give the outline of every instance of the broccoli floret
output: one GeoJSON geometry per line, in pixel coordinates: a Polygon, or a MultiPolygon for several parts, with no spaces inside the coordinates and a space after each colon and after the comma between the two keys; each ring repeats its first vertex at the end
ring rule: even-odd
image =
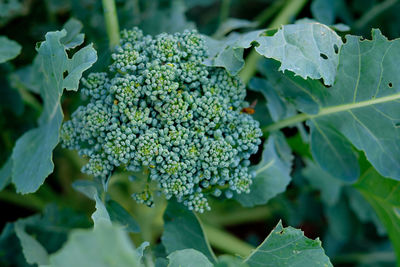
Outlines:
{"type": "MultiPolygon", "coordinates": [[[[256,120],[241,111],[247,104],[244,100],[246,92],[244,84],[236,77],[230,76],[223,68],[209,67],[202,64],[207,56],[207,51],[203,38],[195,31],[172,34],[161,34],[155,37],[146,36],[137,28],[121,32],[122,39],[120,45],[112,56],[113,61],[107,73],[93,73],[83,80],[83,92],[89,99],[89,104],[78,108],[72,115],[72,119],[64,123],[61,134],[64,147],[78,150],[80,155],[88,156],[89,162],[82,168],[83,172],[100,177],[108,177],[119,165],[130,171],[146,170],[150,180],[156,181],[161,192],[168,198],[174,198],[183,203],[191,210],[202,212],[210,209],[206,196],[231,198],[234,193],[248,193],[254,175],[249,170],[249,157],[257,151],[262,133],[256,120]]],[[[143,192],[134,194],[133,198],[139,202],[152,206],[152,194],[147,186],[143,192]]]]}

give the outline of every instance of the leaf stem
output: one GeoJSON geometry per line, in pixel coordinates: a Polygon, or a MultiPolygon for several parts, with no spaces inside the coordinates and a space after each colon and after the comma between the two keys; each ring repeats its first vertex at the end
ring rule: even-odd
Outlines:
{"type": "Polygon", "coordinates": [[[223,230],[207,224],[203,224],[203,228],[208,239],[211,245],[216,248],[224,252],[232,254],[236,254],[245,257],[247,256],[256,248],[243,241],[229,233],[223,230]]]}
{"type": "Polygon", "coordinates": [[[229,12],[231,1],[229,0],[222,0],[221,4],[220,13],[219,22],[219,26],[221,26],[226,20],[229,16],[229,12]]]}
{"type": "Polygon", "coordinates": [[[367,12],[359,19],[353,24],[353,28],[358,29],[364,28],[367,24],[371,22],[374,18],[380,15],[384,12],[390,8],[395,4],[400,2],[397,0],[387,0],[385,1],[380,3],[376,5],[367,12]]]}
{"type": "Polygon", "coordinates": [[[120,37],[119,32],[118,16],[117,15],[115,1],[113,0],[102,0],[103,8],[104,15],[107,33],[109,40],[110,48],[114,48],[115,46],[119,44],[120,37]]]}
{"type": "Polygon", "coordinates": [[[39,198],[35,195],[31,194],[27,195],[23,195],[17,194],[13,192],[5,190],[4,190],[0,192],[0,200],[6,202],[29,209],[35,211],[40,211],[45,207],[46,203],[44,202],[39,198]]]}
{"type": "MultiPolygon", "coordinates": [[[[286,3],[283,9],[279,12],[277,17],[271,22],[268,28],[277,28],[283,25],[288,23],[300,12],[303,7],[307,2],[307,0],[291,0],[286,3]]],[[[245,66],[240,73],[240,77],[245,84],[247,84],[251,78],[255,74],[257,67],[257,63],[262,57],[253,49],[247,57],[246,60],[245,66]]]]}
{"type": "Polygon", "coordinates": [[[395,94],[369,100],[352,103],[345,104],[323,108],[321,108],[317,114],[310,114],[302,113],[279,121],[272,124],[268,125],[262,129],[264,134],[269,132],[278,130],[285,127],[293,125],[297,123],[305,121],[305,120],[319,117],[346,111],[359,108],[370,106],[382,103],[393,101],[400,99],[400,93],[395,94]]]}
{"type": "Polygon", "coordinates": [[[279,1],[275,1],[257,16],[255,19],[258,23],[259,26],[261,26],[268,20],[277,12],[280,10],[285,3],[285,0],[277,0],[279,1]]]}
{"type": "Polygon", "coordinates": [[[204,221],[213,225],[225,226],[232,225],[236,225],[256,221],[260,221],[265,220],[271,217],[276,208],[268,206],[264,206],[256,207],[255,208],[235,210],[234,212],[225,213],[221,214],[220,212],[214,212],[216,213],[210,212],[209,214],[201,215],[200,218],[204,221]]]}

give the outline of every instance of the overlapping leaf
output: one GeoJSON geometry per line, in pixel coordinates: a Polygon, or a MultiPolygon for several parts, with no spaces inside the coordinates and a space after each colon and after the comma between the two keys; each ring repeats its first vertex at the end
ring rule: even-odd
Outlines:
{"type": "MultiPolygon", "coordinates": [[[[59,131],[63,116],[60,103],[60,99],[64,88],[68,90],[77,90],[79,82],[83,72],[91,66],[97,59],[96,51],[89,45],[81,49],[70,59],[67,54],[66,50],[70,47],[77,46],[76,42],[72,45],[64,44],[60,41],[67,36],[67,32],[63,29],[62,31],[50,32],[46,34],[46,41],[40,44],[36,61],[39,68],[36,73],[37,77],[41,81],[40,86],[40,93],[43,99],[44,104],[44,108],[39,121],[39,127],[31,130],[24,134],[17,142],[12,155],[13,166],[12,171],[12,180],[16,187],[18,192],[24,193],[28,193],[36,191],[48,175],[52,172],[54,165],[52,161],[52,152],[59,140],[59,131]]],[[[67,40],[76,40],[74,37],[68,36],[67,40]]],[[[80,42],[84,40],[78,38],[80,42]]]]}
{"type": "MultiPolygon", "coordinates": [[[[400,40],[389,41],[377,30],[372,30],[373,40],[361,41],[359,37],[353,36],[347,36],[347,41],[342,47],[340,53],[340,60],[335,83],[331,88],[325,89],[326,93],[316,94],[309,89],[309,93],[318,100],[319,109],[317,113],[299,115],[301,119],[307,120],[311,130],[311,149],[314,158],[319,165],[334,176],[345,181],[355,181],[360,175],[357,154],[353,147],[365,152],[367,158],[372,164],[383,176],[400,180],[400,129],[398,125],[400,121],[400,79],[397,73],[397,63],[400,58],[400,40]]],[[[298,101],[296,105],[296,109],[303,110],[307,106],[298,101]]]]}
{"type": "Polygon", "coordinates": [[[253,168],[256,174],[250,189],[252,191],[248,194],[236,194],[235,197],[242,205],[248,207],[267,203],[272,198],[278,194],[284,192],[291,179],[290,174],[292,162],[292,157],[291,152],[283,136],[277,134],[270,136],[264,146],[262,159],[260,163],[253,168]]]}
{"type": "Polygon", "coordinates": [[[400,203],[400,182],[389,179],[383,177],[371,167],[365,171],[355,185],[355,186],[362,194],[372,206],[383,224],[392,242],[398,261],[400,258],[400,239],[398,238],[400,235],[400,215],[399,211],[400,203]]]}
{"type": "Polygon", "coordinates": [[[196,267],[200,266],[205,267],[210,267],[214,266],[212,264],[205,255],[198,251],[193,249],[185,249],[183,250],[179,250],[172,253],[168,256],[169,262],[168,266],[171,267],[179,267],[183,266],[188,267],[196,267]]]}
{"type": "Polygon", "coordinates": [[[130,241],[128,234],[118,227],[100,223],[95,230],[77,230],[73,231],[64,247],[59,251],[49,257],[50,265],[45,265],[48,267],[69,267],[74,266],[97,267],[119,266],[120,267],[133,267],[142,266],[134,247],[130,241]]]}
{"type": "Polygon", "coordinates": [[[3,63],[14,58],[18,55],[19,55],[21,50],[21,46],[16,42],[12,40],[11,40],[4,36],[0,36],[0,63],[3,63]]]}
{"type": "Polygon", "coordinates": [[[209,65],[225,67],[229,73],[233,75],[237,74],[244,66],[243,53],[243,49],[250,47],[253,42],[257,44],[255,49],[262,56],[275,59],[281,62],[280,71],[289,70],[306,79],[309,77],[313,79],[318,79],[322,78],[327,85],[333,84],[336,72],[338,61],[338,52],[342,44],[341,38],[331,29],[327,26],[322,24],[310,21],[302,21],[298,23],[282,26],[278,31],[271,36],[266,36],[263,30],[254,31],[243,34],[234,33],[228,36],[225,40],[219,41],[208,39],[207,43],[211,52],[209,58],[205,63],[209,65]]]}
{"type": "Polygon", "coordinates": [[[329,258],[325,255],[319,239],[313,240],[305,237],[302,231],[291,227],[284,228],[280,222],[264,241],[251,255],[249,255],[245,261],[249,266],[255,266],[253,267],[261,266],[265,267],[270,266],[333,266],[330,262],[329,258]]]}
{"type": "Polygon", "coordinates": [[[161,238],[162,242],[165,247],[167,253],[169,254],[175,251],[186,249],[194,249],[204,254],[210,262],[215,262],[215,257],[205,236],[201,225],[195,215],[191,212],[187,210],[177,203],[170,202],[164,216],[165,225],[164,228],[164,232],[161,238]]]}

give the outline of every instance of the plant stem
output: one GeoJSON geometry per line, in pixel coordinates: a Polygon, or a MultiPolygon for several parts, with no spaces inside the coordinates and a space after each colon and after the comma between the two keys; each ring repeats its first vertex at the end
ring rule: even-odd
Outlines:
{"type": "Polygon", "coordinates": [[[265,135],[269,132],[275,131],[289,126],[293,126],[298,123],[301,122],[302,122],[310,118],[311,118],[312,115],[304,114],[306,113],[302,113],[291,117],[278,121],[272,124],[266,126],[262,128],[263,134],[265,135]]]}
{"type": "Polygon", "coordinates": [[[221,4],[220,13],[219,22],[219,26],[221,26],[226,20],[229,16],[230,2],[230,0],[222,0],[221,4]]]}
{"type": "Polygon", "coordinates": [[[0,192],[0,200],[6,202],[11,203],[15,205],[30,209],[36,211],[40,211],[45,207],[46,203],[45,203],[39,198],[35,195],[32,194],[28,195],[24,195],[16,194],[16,193],[5,190],[0,192]]]}
{"type": "Polygon", "coordinates": [[[200,216],[202,220],[213,225],[225,226],[232,225],[236,225],[245,223],[249,222],[266,220],[266,219],[270,218],[274,210],[275,209],[268,206],[262,206],[254,208],[248,209],[243,209],[228,213],[224,214],[216,213],[211,213],[204,215],[200,216]]]}
{"type": "Polygon", "coordinates": [[[400,93],[396,93],[394,94],[369,100],[362,101],[354,103],[351,103],[334,106],[329,107],[321,108],[318,113],[313,115],[302,113],[277,122],[267,126],[262,129],[264,134],[269,133],[267,132],[278,130],[285,127],[293,125],[297,123],[302,122],[308,119],[312,119],[323,116],[347,111],[354,109],[365,107],[387,102],[394,101],[400,99],[400,93]]]}
{"type": "Polygon", "coordinates": [[[367,12],[359,19],[353,24],[353,28],[358,29],[364,28],[364,27],[376,17],[380,15],[384,12],[390,8],[395,4],[400,2],[397,0],[387,0],[385,1],[380,3],[376,5],[367,12]]]}
{"type": "Polygon", "coordinates": [[[224,252],[232,254],[236,254],[244,257],[248,256],[255,248],[249,244],[243,241],[229,233],[210,225],[203,224],[203,228],[210,243],[214,247],[224,252]]]}
{"type": "MultiPolygon", "coordinates": [[[[277,28],[281,26],[290,22],[292,18],[293,18],[300,12],[303,7],[307,2],[307,0],[292,0],[287,2],[287,3],[277,16],[271,23],[267,28],[277,28]]],[[[262,57],[253,49],[247,57],[246,60],[245,66],[239,75],[243,82],[247,84],[254,75],[256,71],[257,67],[257,63],[262,57]]]]}
{"type": "Polygon", "coordinates": [[[109,38],[109,40],[110,48],[114,48],[115,46],[119,44],[120,37],[119,32],[118,16],[117,15],[115,1],[113,0],[102,0],[104,15],[106,26],[107,34],[109,38]]]}
{"type": "Polygon", "coordinates": [[[268,20],[285,4],[285,0],[279,0],[275,1],[257,16],[255,19],[258,23],[259,26],[261,26],[268,20]]]}

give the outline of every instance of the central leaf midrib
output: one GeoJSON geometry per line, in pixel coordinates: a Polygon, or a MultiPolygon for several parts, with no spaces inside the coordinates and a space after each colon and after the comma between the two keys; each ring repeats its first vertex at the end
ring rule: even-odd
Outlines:
{"type": "Polygon", "coordinates": [[[400,92],[395,94],[373,99],[359,102],[340,105],[320,108],[319,112],[316,114],[308,114],[304,113],[296,115],[267,126],[263,128],[264,134],[268,132],[278,130],[285,127],[293,125],[297,123],[302,122],[309,119],[314,119],[319,117],[347,111],[355,109],[374,105],[392,101],[400,99],[400,92]]]}

